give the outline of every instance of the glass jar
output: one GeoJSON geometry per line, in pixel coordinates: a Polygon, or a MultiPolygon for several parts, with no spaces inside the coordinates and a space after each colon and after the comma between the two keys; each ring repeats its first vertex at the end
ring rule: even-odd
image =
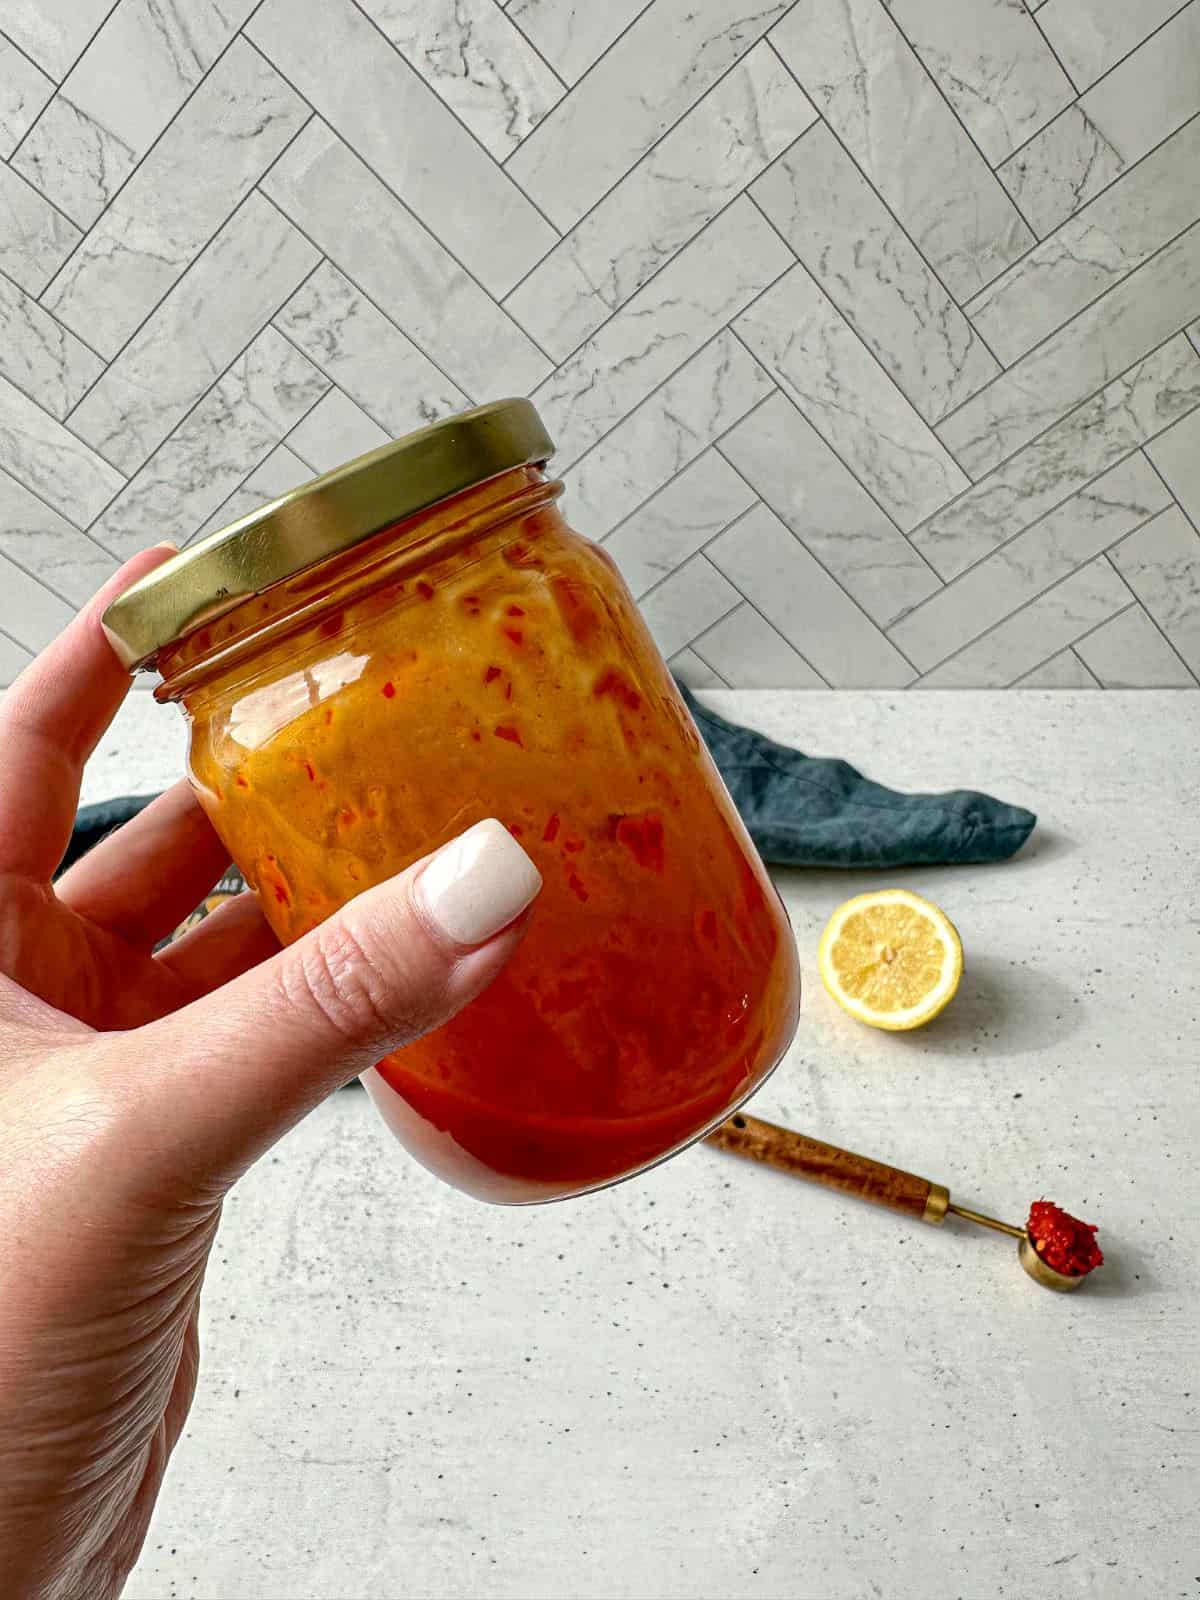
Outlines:
{"type": "Polygon", "coordinates": [[[300,937],[341,905],[489,815],[501,819],[536,862],[545,880],[525,941],[497,981],[449,1025],[379,1063],[364,1081],[387,1123],[423,1165],[484,1200],[520,1202],[569,1196],[626,1177],[705,1134],[758,1086],[783,1054],[796,1026],[799,986],[794,944],[784,910],[627,589],[607,553],[569,529],[556,507],[562,486],[542,470],[552,448],[530,403],[510,400],[434,425],[301,488],[159,568],[106,613],[108,632],[130,665],[158,665],[161,699],[180,702],[191,722],[190,775],[203,806],[284,944],[300,937]]]}

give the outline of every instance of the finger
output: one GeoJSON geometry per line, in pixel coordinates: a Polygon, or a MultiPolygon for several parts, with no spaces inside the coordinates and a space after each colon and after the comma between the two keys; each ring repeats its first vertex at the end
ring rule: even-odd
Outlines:
{"type": "Polygon", "coordinates": [[[493,819],[478,824],[409,871],[360,895],[295,944],[209,996],[131,1034],[111,1038],[111,1082],[128,1090],[140,1121],[157,1132],[142,1160],[161,1165],[140,1177],[157,1181],[190,1180],[204,1188],[227,1183],[329,1091],[452,1017],[495,977],[521,940],[524,913],[542,886],[539,872],[502,824],[493,819]]]}
{"type": "Polygon", "coordinates": [[[101,629],[100,615],[117,594],[178,552],[174,545],[159,545],[132,558],[111,578],[53,642],[27,666],[4,695],[0,713],[0,869],[48,882],[67,848],[77,805],[83,766],[116,713],[131,682],[101,629]]]}
{"type": "Polygon", "coordinates": [[[263,916],[257,895],[249,891],[236,895],[162,951],[156,959],[197,996],[203,995],[243,974],[279,952],[279,943],[263,916]]]}
{"type": "Polygon", "coordinates": [[[80,916],[144,949],[150,949],[194,910],[228,865],[228,853],[214,831],[187,780],[181,780],[126,823],[95,846],[56,883],[57,898],[80,916]]]}

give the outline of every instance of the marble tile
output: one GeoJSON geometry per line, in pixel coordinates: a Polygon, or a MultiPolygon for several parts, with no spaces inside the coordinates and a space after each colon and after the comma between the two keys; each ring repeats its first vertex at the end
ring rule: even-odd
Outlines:
{"type": "MultiPolygon", "coordinates": [[[[689,648],[685,648],[671,657],[668,664],[674,676],[693,690],[728,687],[724,680],[689,648]]],[[[0,648],[7,641],[0,637],[0,648]]]]}
{"type": "Polygon", "coordinates": [[[772,689],[824,688],[824,681],[782,635],[747,601],[694,641],[693,653],[703,664],[711,666],[722,681],[735,688],[772,689]]]}
{"type": "Polygon", "coordinates": [[[1076,648],[1086,666],[1104,688],[1196,688],[1196,679],[1141,606],[1130,608],[1080,641],[1076,648]]]}
{"type": "Polygon", "coordinates": [[[1076,91],[1041,32],[1019,0],[883,0],[925,66],[991,165],[996,167],[1075,98],[1076,91]]]}
{"type": "Polygon", "coordinates": [[[31,295],[39,295],[81,237],[80,230],[8,165],[0,162],[0,269],[31,295]]]}
{"type": "Polygon", "coordinates": [[[805,269],[797,265],[735,322],[736,332],[807,418],[904,532],[915,526],[967,486],[967,478],[805,269]]]}
{"type": "Polygon", "coordinates": [[[814,120],[816,111],[769,46],[763,42],[750,51],[548,255],[505,301],[506,307],[557,361],[565,359],[705,225],[814,120]]]}
{"type": "Polygon", "coordinates": [[[914,533],[913,541],[943,578],[952,579],[1192,409],[1200,404],[1200,358],[1181,334],[1102,389],[914,533]]]}
{"type": "Polygon", "coordinates": [[[1116,375],[1122,373],[1186,325],[1200,302],[1200,226],[1199,222],[1006,371],[937,428],[938,437],[971,476],[978,478],[1038,435],[1116,375]]]}
{"type": "Polygon", "coordinates": [[[890,16],[876,0],[797,0],[771,38],[829,123],[952,294],[961,301],[975,293],[1007,266],[1033,241],[1028,228],[890,16]]]}
{"type": "Polygon", "coordinates": [[[104,362],[14,282],[0,275],[0,372],[61,421],[103,371],[104,362]]]}
{"type": "Polygon", "coordinates": [[[402,55],[497,160],[503,160],[542,119],[565,92],[561,82],[521,32],[491,0],[359,0],[362,7],[402,55]]]}
{"type": "Polygon", "coordinates": [[[568,84],[573,84],[587,71],[649,4],[651,0],[605,0],[603,5],[593,0],[507,0],[507,14],[568,84]]]}
{"type": "Polygon", "coordinates": [[[999,176],[1038,234],[1043,237],[1200,110],[1200,3],[1194,0],[999,169],[999,176]]]}
{"type": "Polygon", "coordinates": [[[1189,413],[1147,445],[1146,453],[1166,482],[1172,493],[1194,525],[1200,526],[1200,408],[1189,413]]]}
{"type": "Polygon", "coordinates": [[[251,193],[157,308],[69,418],[73,429],[105,458],[129,473],[135,472],[320,260],[318,252],[259,192],[251,193]]]}
{"type": "Polygon", "coordinates": [[[739,603],[740,595],[701,553],[695,556],[661,583],[644,598],[640,606],[642,614],[664,657],[670,657],[739,603]]]}
{"type": "Polygon", "coordinates": [[[994,352],[1006,365],[1015,362],[1200,218],[1200,190],[1192,179],[1200,164],[1200,117],[1192,120],[1068,220],[967,305],[966,312],[994,352]]]}
{"type": "Polygon", "coordinates": [[[800,259],[922,417],[931,423],[967,399],[997,373],[1000,367],[923,258],[826,125],[822,122],[797,143],[751,186],[751,194],[783,234],[800,259]]]}
{"type": "Polygon", "coordinates": [[[123,559],[159,538],[172,537],[182,544],[329,388],[328,380],[272,327],[261,333],[142,468],[90,530],[94,537],[123,559]]]}
{"type": "Polygon", "coordinates": [[[1104,551],[1170,503],[1168,491],[1144,457],[1138,453],[1125,459],[1076,495],[920,605],[889,630],[889,637],[921,671],[927,671],[1104,551]]]}
{"type": "Polygon", "coordinates": [[[715,450],[708,449],[606,538],[605,549],[616,561],[633,595],[639,597],[688,559],[755,503],[755,493],[715,450]]]}
{"type": "Polygon", "coordinates": [[[393,438],[470,406],[469,400],[344,274],[326,260],[278,313],[274,323],[393,438]]]}
{"type": "Polygon", "coordinates": [[[313,475],[311,468],[290,450],[285,443],[271,451],[195,533],[189,543],[206,536],[259,509],[267,503],[310,481],[313,475]]]}
{"type": "Polygon", "coordinates": [[[264,0],[246,30],[249,37],[443,245],[492,295],[504,294],[556,242],[555,230],[351,0],[264,0]]]}
{"type": "Polygon", "coordinates": [[[48,502],[55,509],[77,524],[84,525],[91,521],[124,484],[124,476],[85,443],[4,378],[0,376],[0,467],[48,502]]]}
{"type": "Polygon", "coordinates": [[[546,375],[551,363],[521,329],[459,265],[444,248],[329,129],[314,118],[270,172],[261,187],[362,291],[472,400],[488,398],[501,390],[524,393],[546,375]]]}
{"type": "Polygon", "coordinates": [[[8,687],[32,658],[32,653],[0,631],[0,687],[8,687]]]}
{"type": "Polygon", "coordinates": [[[93,223],[217,58],[252,8],[252,0],[119,0],[17,152],[14,164],[34,185],[82,227],[93,223]]]}
{"type": "Polygon", "coordinates": [[[1008,686],[1130,605],[1129,591],[1103,556],[1078,571],[985,634],[919,680],[917,688],[983,688],[1008,686]]]}
{"type": "Polygon", "coordinates": [[[0,160],[9,158],[55,90],[56,84],[37,65],[0,33],[0,160]]]}
{"type": "Polygon", "coordinates": [[[82,605],[111,575],[117,564],[112,556],[9,474],[0,470],[0,550],[75,606],[82,605]]]}
{"type": "Polygon", "coordinates": [[[47,289],[42,301],[59,320],[83,334],[96,349],[112,359],[302,125],[309,114],[302,101],[250,45],[239,38],[231,46],[47,289]]]}
{"type": "Polygon", "coordinates": [[[317,475],[331,470],[390,441],[390,435],[368,416],[364,410],[335,386],[312,408],[287,436],[287,445],[317,475]]]}
{"type": "Polygon", "coordinates": [[[786,396],[777,392],[721,439],[720,450],[794,534],[877,624],[884,627],[939,588],[938,578],[833,451],[786,396]]]}
{"type": "Polygon", "coordinates": [[[768,507],[760,506],[729,528],[709,548],[706,555],[832,687],[902,687],[916,676],[910,664],[814,559],[768,507]]]}
{"type": "Polygon", "coordinates": [[[1035,689],[1092,689],[1100,687],[1098,682],[1073,649],[1068,648],[1017,680],[1013,687],[1035,689]]]}
{"type": "Polygon", "coordinates": [[[4,0],[3,31],[52,78],[59,82],[66,77],[76,59],[112,7],[115,0],[4,0]]]}
{"type": "Polygon", "coordinates": [[[1184,7],[1186,0],[1099,0],[1049,0],[1039,9],[1038,24],[1079,91],[1083,92],[1133,50],[1156,29],[1184,7]]]}
{"type": "Polygon", "coordinates": [[[1200,536],[1178,507],[1170,507],[1116,548],[1112,559],[1142,604],[1190,669],[1200,672],[1200,536]]]}
{"type": "Polygon", "coordinates": [[[539,386],[532,395],[559,447],[559,468],[568,467],[785,271],[792,259],[784,244],[747,199],[738,199],[622,308],[595,336],[539,386]]]}
{"type": "Polygon", "coordinates": [[[73,615],[72,608],[2,554],[0,554],[0,627],[8,636],[27,649],[35,652],[45,647],[70,621],[73,615]]]}
{"type": "Polygon", "coordinates": [[[732,334],[725,330],[687,362],[586,455],[567,473],[564,511],[571,524],[592,538],[601,538],[771,393],[772,385],[761,368],[732,334]]]}
{"type": "Polygon", "coordinates": [[[507,167],[562,232],[572,228],[591,208],[787,9],[788,0],[655,0],[577,87],[553,110],[510,159],[507,167]]]}

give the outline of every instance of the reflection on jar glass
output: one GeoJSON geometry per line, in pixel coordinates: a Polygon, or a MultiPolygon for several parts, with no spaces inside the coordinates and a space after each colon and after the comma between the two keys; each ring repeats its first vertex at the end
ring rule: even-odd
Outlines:
{"type": "MultiPolygon", "coordinates": [[[[299,937],[362,889],[386,879],[482,818],[498,816],[537,863],[545,882],[522,947],[495,983],[454,1021],[378,1064],[366,1083],[386,1122],[423,1164],[481,1199],[516,1202],[564,1197],[630,1175],[702,1135],[759,1085],[785,1050],[796,1025],[799,975],[786,915],[626,588],[605,552],[570,530],[556,507],[561,486],[541,470],[550,447],[528,402],[505,402],[411,435],[205,542],[228,541],[199,563],[190,553],[156,571],[158,602],[153,658],[165,679],[159,697],[180,701],[191,722],[190,770],[201,801],[283,943],[299,937]],[[470,484],[403,458],[415,440],[484,425],[499,414],[513,436],[470,484]],[[271,560],[241,594],[190,597],[200,622],[183,627],[168,603],[171,583],[194,587],[234,540],[271,548],[271,560]],[[288,530],[315,502],[339,547],[289,572],[313,530],[288,540],[288,530]],[[359,500],[337,496],[359,482],[359,500]]],[[[149,659],[136,590],[105,618],[129,659],[149,659]]]]}

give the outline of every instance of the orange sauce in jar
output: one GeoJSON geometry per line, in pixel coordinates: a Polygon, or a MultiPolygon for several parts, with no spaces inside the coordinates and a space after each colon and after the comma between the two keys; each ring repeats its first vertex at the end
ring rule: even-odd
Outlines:
{"type": "Polygon", "coordinates": [[[784,910],[628,592],[606,553],[569,529],[554,504],[561,487],[535,466],[521,466],[435,505],[240,603],[158,651],[162,698],[180,699],[191,721],[190,772],[203,804],[283,943],[300,937],[355,894],[391,876],[484,817],[498,816],[537,863],[545,882],[521,948],[495,983],[451,1023],[381,1062],[366,1082],[385,1119],[423,1164],[482,1199],[517,1202],[568,1196],[632,1174],[704,1134],[758,1086],[784,1052],[796,1025],[799,990],[795,948],[784,910]]]}

